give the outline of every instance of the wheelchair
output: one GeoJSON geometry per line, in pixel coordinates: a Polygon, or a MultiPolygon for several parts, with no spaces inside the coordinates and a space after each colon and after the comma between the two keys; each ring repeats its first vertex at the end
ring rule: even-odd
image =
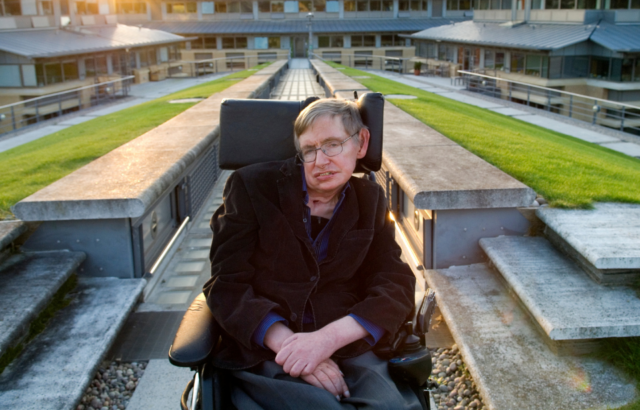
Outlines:
{"type": "MultiPolygon", "coordinates": [[[[302,102],[269,100],[224,100],[221,105],[220,118],[220,131],[219,164],[222,169],[235,170],[254,163],[286,159],[296,155],[293,137],[293,124],[300,111],[318,97],[312,97],[302,102]]],[[[234,410],[230,395],[233,378],[229,371],[213,367],[210,360],[218,347],[221,331],[207,305],[204,294],[200,294],[193,302],[184,316],[169,351],[169,360],[174,366],[190,368],[195,371],[194,377],[187,385],[179,403],[182,410],[234,410]]],[[[429,409],[428,392],[424,390],[433,366],[429,350],[425,347],[424,334],[429,331],[431,317],[436,305],[434,292],[428,289],[389,345],[376,347],[374,351],[379,357],[387,359],[389,371],[394,380],[407,383],[416,393],[424,409],[429,409]]],[[[378,93],[367,93],[358,98],[354,92],[363,121],[370,131],[371,136],[367,155],[360,160],[355,172],[364,173],[364,177],[375,180],[374,172],[380,170],[382,159],[382,131],[384,104],[383,96],[378,93]]]]}

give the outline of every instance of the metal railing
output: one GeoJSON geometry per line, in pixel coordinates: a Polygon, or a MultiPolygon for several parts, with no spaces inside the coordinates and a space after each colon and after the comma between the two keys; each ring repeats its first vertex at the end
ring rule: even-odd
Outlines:
{"type": "Polygon", "coordinates": [[[289,58],[287,54],[265,53],[264,55],[252,56],[240,56],[216,58],[191,61],[182,61],[174,63],[170,63],[167,72],[167,77],[171,78],[190,77],[198,77],[206,75],[224,72],[230,72],[252,68],[260,64],[289,58]]]}
{"type": "Polygon", "coordinates": [[[583,95],[491,76],[468,71],[457,71],[462,76],[451,80],[461,81],[467,90],[488,96],[514,102],[555,113],[593,124],[597,124],[625,132],[640,135],[640,107],[632,105],[583,95]]]}
{"type": "Polygon", "coordinates": [[[52,94],[2,106],[0,106],[0,134],[2,134],[33,125],[69,113],[92,107],[126,97],[135,76],[128,76],[122,78],[82,87],[67,91],[52,94]]]}
{"type": "Polygon", "coordinates": [[[325,62],[329,61],[341,64],[350,67],[362,69],[367,69],[389,71],[401,74],[414,70],[409,58],[358,54],[353,54],[343,55],[337,52],[323,52],[322,55],[311,53],[311,58],[316,58],[325,62]]]}

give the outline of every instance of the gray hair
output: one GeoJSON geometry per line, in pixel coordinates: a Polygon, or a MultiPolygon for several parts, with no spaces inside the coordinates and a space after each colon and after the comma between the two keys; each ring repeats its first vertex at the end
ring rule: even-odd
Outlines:
{"type": "Polygon", "coordinates": [[[318,100],[314,102],[301,111],[294,123],[294,142],[297,149],[300,150],[299,141],[300,136],[317,120],[322,117],[327,116],[333,117],[340,116],[344,127],[348,135],[352,135],[367,127],[363,123],[357,104],[351,101],[339,99],[331,99],[327,98],[318,100]]]}

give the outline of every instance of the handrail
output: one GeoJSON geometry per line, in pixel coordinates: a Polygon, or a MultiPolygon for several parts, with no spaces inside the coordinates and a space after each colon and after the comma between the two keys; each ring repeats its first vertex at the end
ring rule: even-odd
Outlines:
{"type": "Polygon", "coordinates": [[[618,102],[580,94],[565,91],[541,86],[534,85],[522,82],[507,79],[499,77],[495,77],[477,73],[469,71],[459,70],[458,69],[458,73],[491,79],[494,80],[512,83],[529,87],[566,95],[583,98],[595,101],[600,101],[609,105],[616,105],[620,107],[624,107],[634,109],[640,109],[640,106],[636,106],[628,104],[618,102]]]}
{"type": "Polygon", "coordinates": [[[56,93],[49,94],[39,97],[29,99],[1,106],[0,105],[0,110],[14,106],[23,105],[21,104],[30,103],[47,98],[49,98],[60,95],[76,92],[83,90],[97,87],[109,84],[118,82],[122,82],[126,80],[134,79],[136,76],[127,76],[120,78],[100,83],[93,84],[72,89],[56,93]]]}

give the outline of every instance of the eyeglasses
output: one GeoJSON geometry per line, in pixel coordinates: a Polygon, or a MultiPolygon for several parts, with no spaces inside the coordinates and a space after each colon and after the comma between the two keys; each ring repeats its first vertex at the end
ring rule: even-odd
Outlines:
{"type": "Polygon", "coordinates": [[[307,149],[298,153],[298,156],[302,162],[307,162],[305,163],[314,162],[316,159],[318,150],[322,150],[322,151],[326,156],[331,157],[335,156],[339,154],[343,151],[343,144],[347,142],[350,139],[359,134],[359,132],[357,132],[352,135],[346,139],[341,142],[334,141],[328,142],[320,146],[319,148],[307,149]]]}

